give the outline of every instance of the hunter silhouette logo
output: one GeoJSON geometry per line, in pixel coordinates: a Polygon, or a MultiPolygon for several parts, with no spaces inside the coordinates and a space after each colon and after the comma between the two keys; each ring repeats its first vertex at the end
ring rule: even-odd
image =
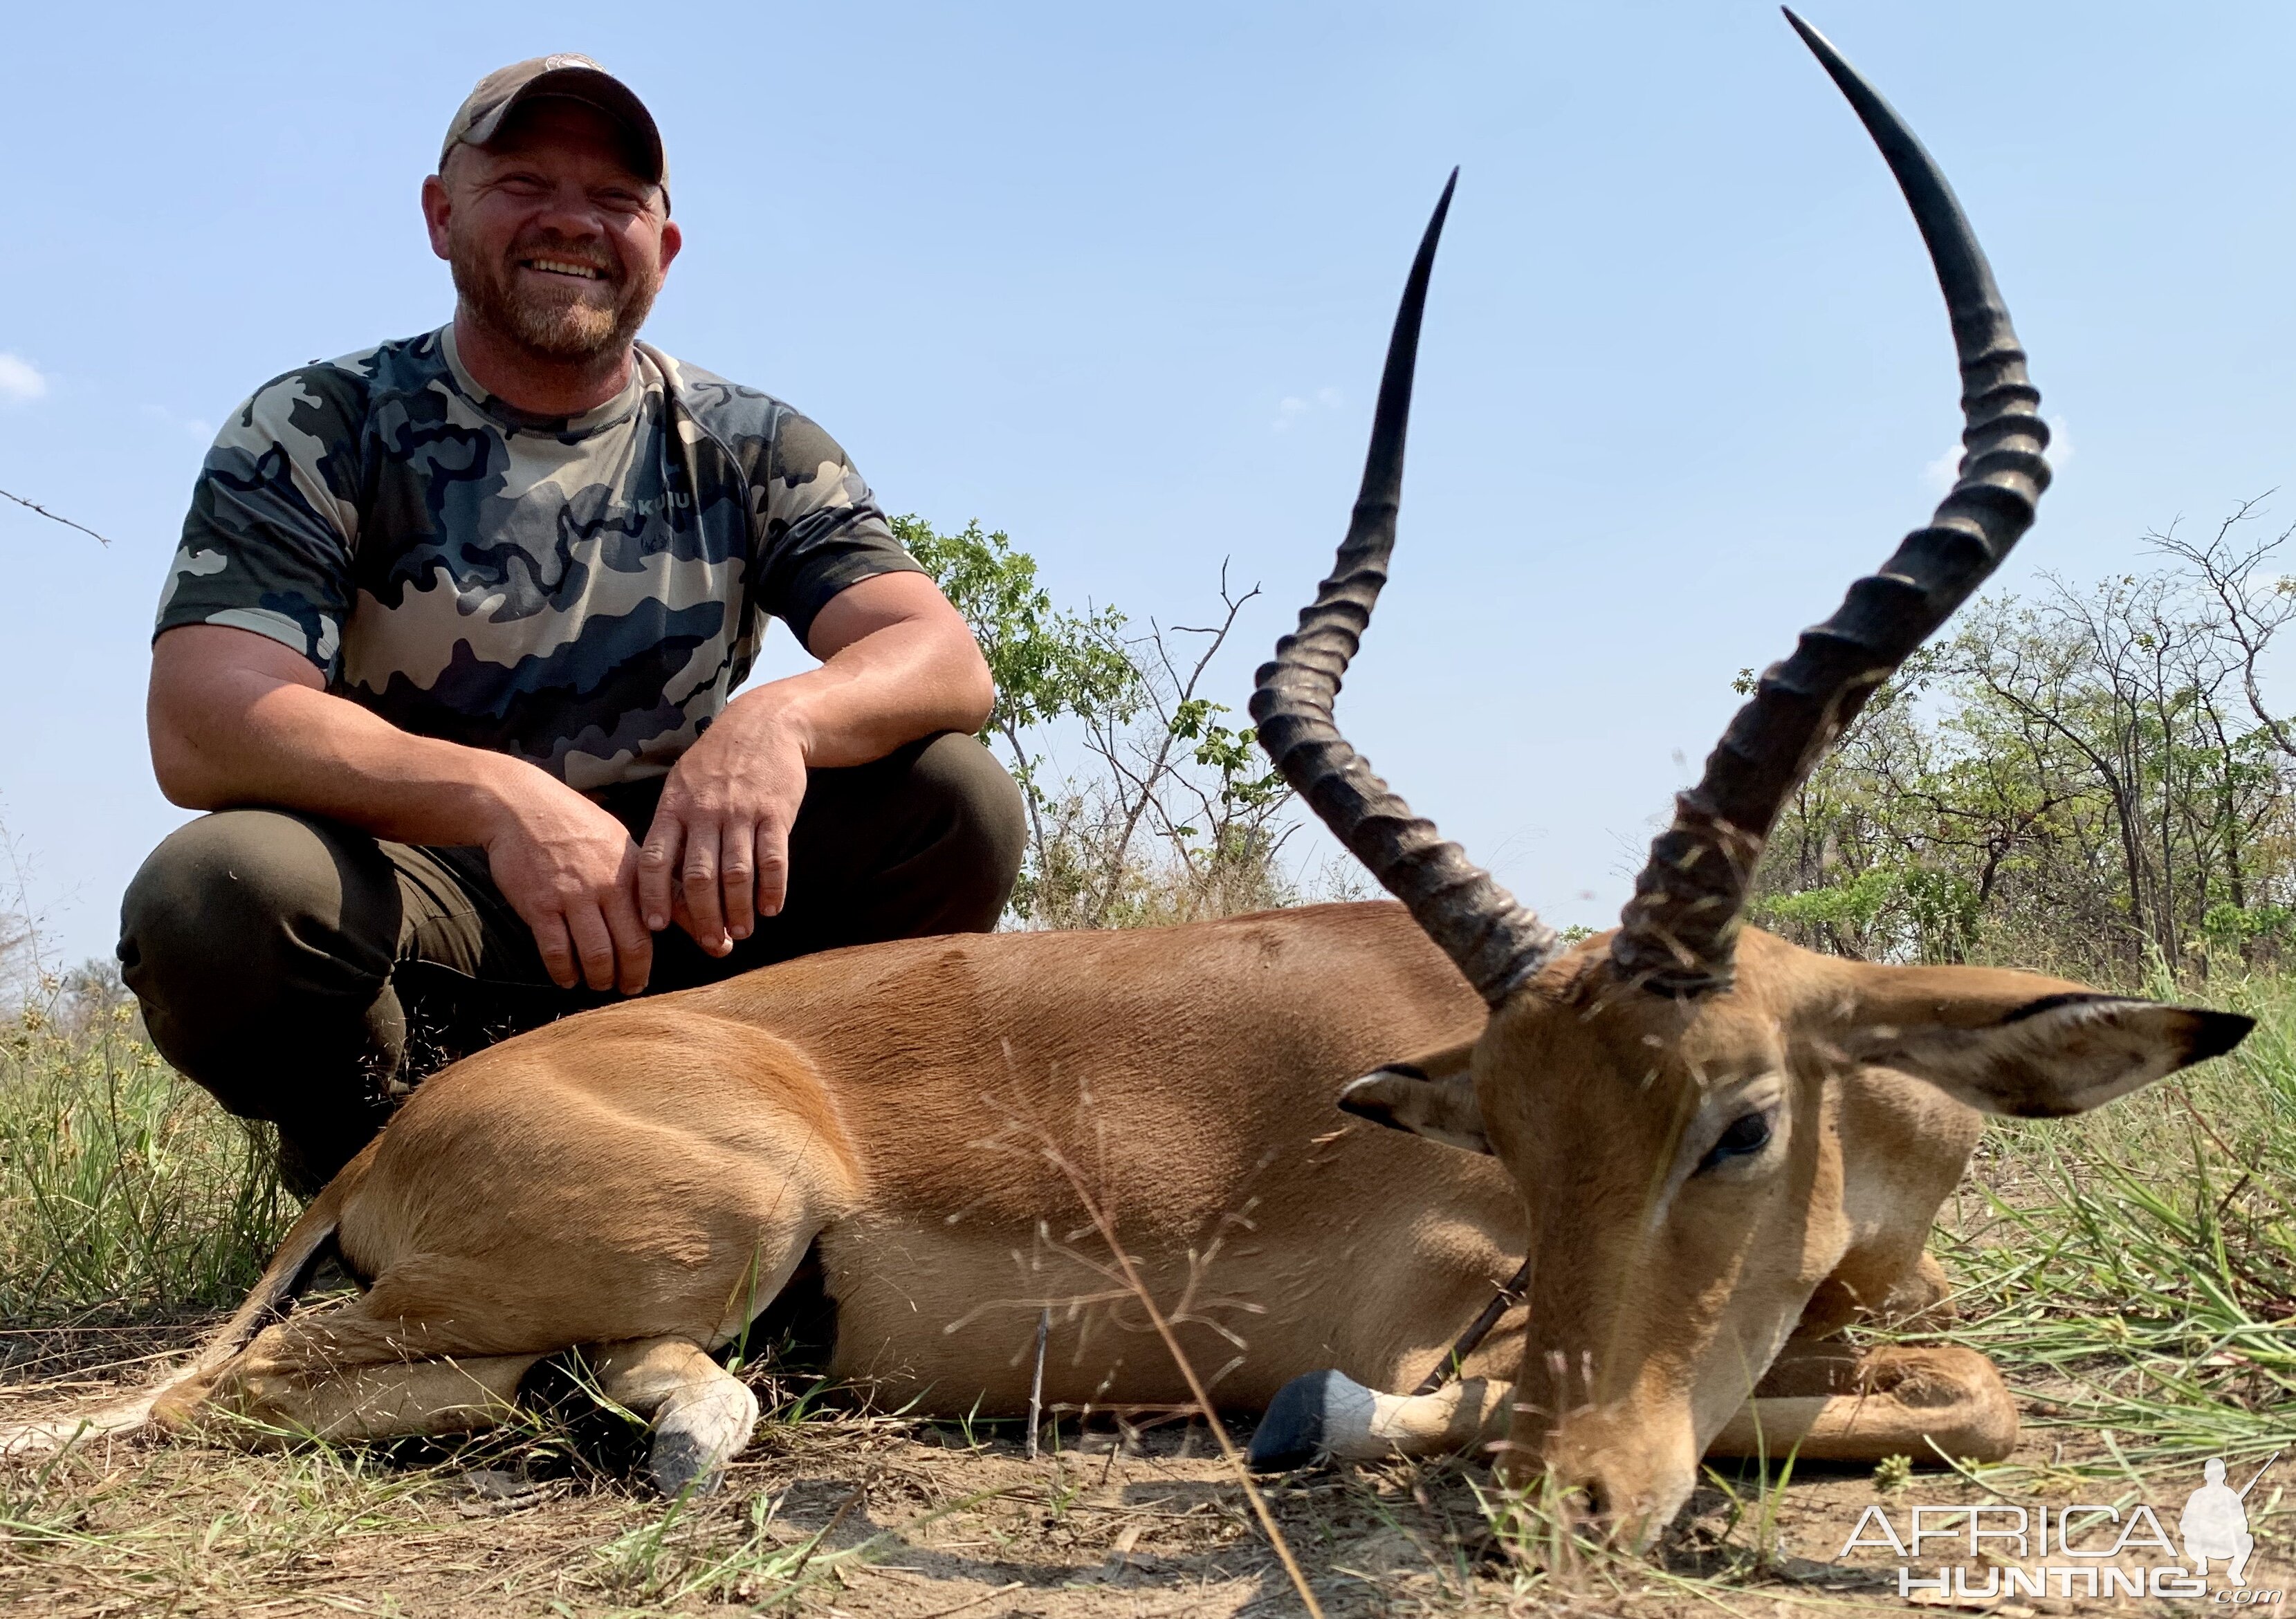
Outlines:
{"type": "Polygon", "coordinates": [[[2234,1586],[2246,1585],[2245,1570],[2254,1542],[2247,1522],[2245,1498],[2283,1453],[2276,1451],[2237,1493],[2225,1484],[2226,1466],[2221,1459],[2211,1459],[2204,1465],[2204,1484],[2189,1496],[2177,1522],[2185,1552],[2194,1576],[2205,1578],[2210,1558],[2230,1559],[2226,1576],[2234,1586]]]}
{"type": "Polygon", "coordinates": [[[1915,1600],[1953,1603],[2018,1596],[2207,1599],[2239,1606],[2279,1604],[2283,1592],[2248,1588],[2247,1567],[2256,1544],[2246,1509],[2251,1493],[2285,1452],[2275,1451],[2239,1491],[2228,1486],[2224,1460],[2210,1459],[2177,1518],[2177,1546],[2152,1507],[2089,1504],[2020,1506],[2010,1502],[1908,1508],[1903,1534],[1882,1505],[1867,1506],[1835,1561],[1863,1549],[1885,1549],[1898,1558],[1898,1596],[1915,1600]],[[1963,1557],[1925,1570],[1920,1566],[1940,1540],[1963,1550],[1963,1557]],[[2226,1564],[2218,1590],[2208,1587],[2210,1565],[2226,1564]]]}

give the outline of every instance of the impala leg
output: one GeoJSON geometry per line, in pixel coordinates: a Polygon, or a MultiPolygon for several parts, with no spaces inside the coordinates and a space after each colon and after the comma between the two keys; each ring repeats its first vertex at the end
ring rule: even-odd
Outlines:
{"type": "Polygon", "coordinates": [[[1878,1461],[1893,1455],[1999,1461],[2013,1450],[2020,1420],[2013,1400],[1992,1361],[1974,1351],[1952,1346],[1879,1347],[1860,1352],[1836,1340],[1789,1345],[1750,1399],[1709,1446],[1708,1455],[1730,1458],[1798,1456],[1821,1461],[1878,1461]]]}
{"type": "MultiPolygon", "coordinates": [[[[1750,1399],[1710,1444],[1706,1454],[1718,1459],[1796,1456],[1819,1461],[1877,1461],[1898,1454],[1999,1461],[2013,1451],[2019,1428],[2015,1405],[1992,1361],[1974,1351],[1949,1346],[1855,1348],[1834,1339],[1791,1342],[1750,1399]]],[[[1507,1437],[1513,1385],[1496,1379],[1465,1379],[1425,1396],[1388,1394],[1362,1386],[1335,1370],[1304,1375],[1280,1390],[1252,1439],[1249,1460],[1255,1468],[1275,1471],[1325,1460],[1371,1460],[1476,1451],[1507,1437]]]]}
{"type": "Polygon", "coordinates": [[[1280,1470],[1325,1460],[1374,1460],[1394,1456],[1426,1456],[1466,1451],[1505,1438],[1511,1417],[1512,1383],[1481,1378],[1458,1380],[1429,1395],[1395,1395],[1371,1389],[1333,1370],[1301,1376],[1279,1390],[1251,1440],[1249,1460],[1254,1469],[1280,1470]]]}
{"type": "MultiPolygon", "coordinates": [[[[152,1420],[163,1429],[260,1447],[309,1438],[333,1441],[471,1433],[496,1427],[513,1412],[521,1379],[544,1356],[532,1354],[419,1357],[398,1323],[373,1320],[361,1300],[330,1312],[268,1328],[210,1376],[169,1389],[153,1407],[152,1420]]],[[[696,1484],[714,1489],[728,1460],[746,1444],[758,1415],[755,1396],[687,1338],[660,1337],[595,1346],[590,1353],[602,1394],[653,1426],[651,1472],[666,1494],[696,1484]]]]}
{"type": "Polygon", "coordinates": [[[194,1432],[228,1443],[261,1446],[311,1438],[332,1441],[470,1433],[496,1427],[513,1410],[520,1381],[540,1355],[425,1356],[354,1302],[340,1308],[267,1328],[211,1374],[169,1388],[154,1404],[152,1419],[167,1432],[194,1432]]]}
{"type": "Polygon", "coordinates": [[[654,1483],[663,1494],[674,1496],[692,1485],[699,1494],[714,1491],[721,1481],[726,1464],[749,1443],[759,1414],[756,1397],[747,1386],[719,1366],[691,1338],[666,1336],[595,1346],[588,1352],[603,1394],[653,1425],[649,1466],[654,1483]]]}

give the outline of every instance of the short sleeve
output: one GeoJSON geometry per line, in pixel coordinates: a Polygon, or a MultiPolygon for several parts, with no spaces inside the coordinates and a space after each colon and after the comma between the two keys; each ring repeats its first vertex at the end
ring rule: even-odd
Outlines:
{"type": "Polygon", "coordinates": [[[335,366],[315,366],[279,378],[258,391],[229,420],[206,457],[159,608],[154,634],[193,624],[219,625],[264,634],[308,658],[331,683],[338,673],[342,630],[352,598],[351,561],[358,523],[356,465],[362,379],[335,366]]]}
{"type": "Polygon", "coordinates": [[[814,618],[832,597],[864,579],[885,573],[924,571],[900,544],[870,489],[835,440],[803,414],[784,409],[775,425],[759,497],[764,519],[764,554],[758,600],[762,609],[783,619],[802,642],[808,642],[814,618]]]}

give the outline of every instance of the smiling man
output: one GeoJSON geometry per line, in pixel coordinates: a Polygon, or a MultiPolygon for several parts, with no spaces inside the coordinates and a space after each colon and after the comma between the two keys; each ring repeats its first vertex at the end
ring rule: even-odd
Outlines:
{"type": "Polygon", "coordinates": [[[428,1063],[610,996],[680,987],[836,944],[993,927],[1019,866],[1022,814],[1016,787],[972,738],[994,699],[987,668],[965,624],[893,538],[882,511],[835,440],[784,403],[677,362],[635,339],[680,248],[657,125],[635,94],[586,57],[557,54],[489,74],[457,111],[421,200],[433,250],[450,264],[458,302],[448,326],[276,378],[236,411],[207,459],[159,611],[148,712],[155,773],[172,802],[212,813],[175,832],[146,862],[125,897],[120,961],[162,1054],[240,1116],[276,1121],[290,1183],[311,1191],[365,1143],[428,1063]],[[784,620],[821,666],[735,697],[772,617],[784,620]]]}

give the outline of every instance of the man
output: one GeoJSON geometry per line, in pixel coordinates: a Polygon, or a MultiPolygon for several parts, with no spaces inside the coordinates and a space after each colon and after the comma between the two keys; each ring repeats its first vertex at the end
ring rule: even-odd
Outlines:
{"type": "Polygon", "coordinates": [[[993,927],[1019,865],[1022,809],[1013,782],[974,740],[994,694],[969,628],[897,543],[867,487],[828,435],[781,402],[685,365],[634,339],[680,247],[656,124],[636,94],[586,58],[561,54],[489,74],[458,110],[421,199],[433,250],[450,263],[458,301],[449,326],[273,380],[234,414],[207,459],[157,618],[148,713],[155,773],[171,802],[211,813],[167,838],[127,892],[119,958],[161,1053],[238,1115],[276,1121],[290,1184],[311,1192],[370,1139],[424,1062],[609,997],[682,987],[836,944],[993,927]],[[770,616],[783,618],[822,665],[735,698],[770,616]]]}

